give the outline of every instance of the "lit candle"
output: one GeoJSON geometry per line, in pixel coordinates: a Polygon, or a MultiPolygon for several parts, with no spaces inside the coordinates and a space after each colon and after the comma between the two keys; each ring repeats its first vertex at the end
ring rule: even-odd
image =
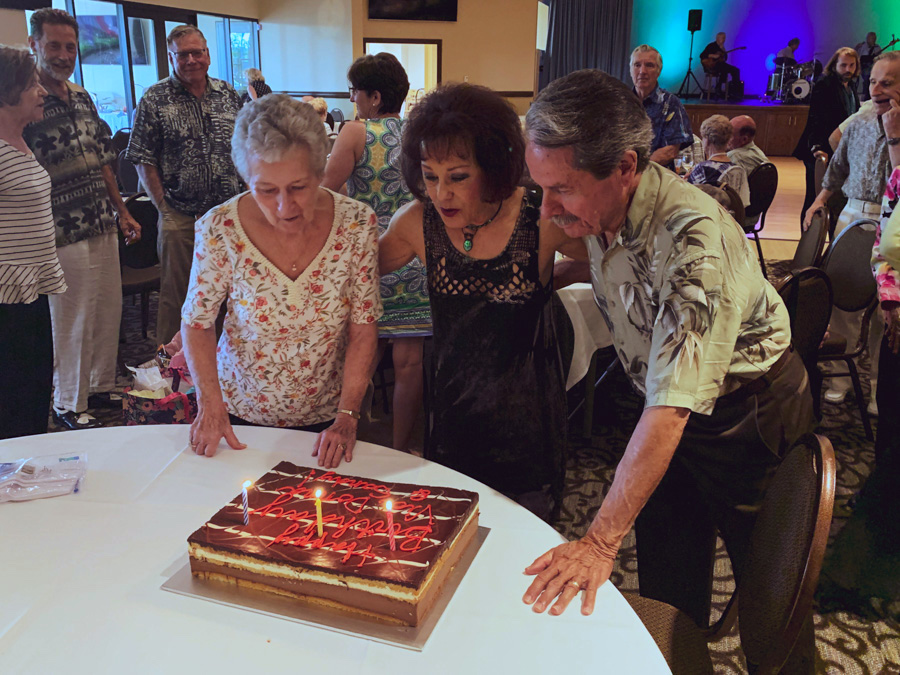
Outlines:
{"type": "Polygon", "coordinates": [[[388,499],[385,503],[385,507],[387,515],[387,521],[389,533],[390,548],[391,552],[395,550],[395,543],[394,526],[392,508],[392,501],[388,499]]]}
{"type": "Polygon", "coordinates": [[[243,518],[244,526],[249,525],[248,500],[248,494],[247,489],[252,485],[251,481],[247,480],[242,485],[243,518]]]}
{"type": "Polygon", "coordinates": [[[318,488],[315,492],[315,503],[317,522],[317,528],[318,536],[321,537],[323,536],[323,528],[322,513],[321,498],[322,490],[318,488]]]}

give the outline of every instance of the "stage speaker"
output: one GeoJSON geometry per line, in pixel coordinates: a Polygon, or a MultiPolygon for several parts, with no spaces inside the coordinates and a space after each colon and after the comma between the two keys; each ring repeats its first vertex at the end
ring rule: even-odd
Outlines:
{"type": "Polygon", "coordinates": [[[699,9],[689,10],[688,23],[688,30],[691,32],[695,32],[701,30],[702,16],[703,10],[699,9]]]}

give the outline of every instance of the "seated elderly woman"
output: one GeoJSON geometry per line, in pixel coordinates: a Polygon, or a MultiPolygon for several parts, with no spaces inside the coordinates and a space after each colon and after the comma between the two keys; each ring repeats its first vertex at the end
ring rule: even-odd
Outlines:
{"type": "Polygon", "coordinates": [[[320,187],[326,159],[327,140],[320,119],[310,106],[283,95],[271,94],[249,104],[238,114],[232,144],[233,162],[250,189],[208,212],[197,222],[194,257],[188,294],[182,309],[182,333],[189,367],[197,387],[199,410],[189,436],[195,453],[212,457],[222,437],[233,448],[241,448],[232,424],[286,427],[320,432],[313,449],[320,465],[332,468],[353,455],[359,413],[377,343],[377,321],[381,315],[377,263],[376,218],[370,207],[320,187]],[[227,300],[227,312],[217,349],[214,324],[222,303],[227,300]]]}
{"type": "Polygon", "coordinates": [[[416,200],[398,210],[380,241],[379,262],[382,274],[398,269],[418,255],[425,263],[434,334],[428,456],[494,487],[547,520],[561,491],[567,421],[562,366],[550,307],[554,254],[558,249],[574,257],[586,258],[582,241],[568,238],[558,225],[540,219],[540,197],[517,186],[524,171],[524,142],[517,113],[505,100],[489,89],[465,84],[441,86],[418,103],[409,117],[402,136],[402,173],[416,200]]]}
{"type": "Polygon", "coordinates": [[[327,121],[328,114],[327,103],[322,97],[315,97],[308,101],[309,105],[311,105],[320,119],[327,134],[332,132],[333,130],[327,121]]]}
{"type": "Polygon", "coordinates": [[[728,155],[728,145],[733,133],[733,128],[729,119],[723,115],[713,115],[702,123],[700,133],[706,160],[696,165],[686,179],[693,184],[708,184],[720,187],[724,184],[728,184],[738,193],[745,207],[749,205],[750,201],[748,178],[744,169],[732,162],[728,155]]]}

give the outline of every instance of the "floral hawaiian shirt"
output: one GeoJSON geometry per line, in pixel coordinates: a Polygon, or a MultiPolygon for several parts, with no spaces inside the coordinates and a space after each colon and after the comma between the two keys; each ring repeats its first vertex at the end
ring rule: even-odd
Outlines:
{"type": "Polygon", "coordinates": [[[182,309],[182,321],[194,328],[203,329],[213,327],[220,305],[227,298],[227,313],[217,351],[218,376],[226,406],[231,413],[250,422],[268,426],[306,426],[334,418],[340,398],[349,323],[362,324],[376,323],[382,313],[378,274],[376,217],[371,207],[329,191],[335,202],[333,228],[320,253],[294,282],[267,260],[247,237],[238,218],[238,201],[248,193],[238,196],[210,211],[196,223],[193,265],[188,293],[182,309]]]}
{"type": "Polygon", "coordinates": [[[900,203],[900,167],[896,167],[893,171],[888,182],[883,200],[883,214],[878,226],[872,257],[872,265],[878,290],[879,302],[900,302],[900,270],[896,269],[889,264],[881,253],[880,246],[883,230],[900,203]]]}
{"type": "Polygon", "coordinates": [[[657,86],[642,102],[645,110],[651,121],[653,130],[653,140],[651,146],[651,152],[670,145],[676,145],[680,148],[687,148],[693,143],[690,121],[685,109],[678,97],[664,89],[657,86]]]}
{"type": "Polygon", "coordinates": [[[683,407],[702,414],[712,414],[717,398],[766,373],[790,345],[789,313],[774,288],[763,277],[757,257],[736,221],[713,199],[653,162],[642,175],[625,222],[608,248],[596,235],[584,238],[590,255],[593,292],[614,339],[614,346],[635,388],[645,396],[645,406],[683,407]]]}
{"type": "Polygon", "coordinates": [[[859,112],[845,129],[835,153],[829,162],[823,181],[823,187],[833,192],[841,190],[848,199],[857,199],[880,204],[884,193],[885,184],[890,171],[890,163],[885,135],[881,121],[873,108],[859,112]]]}
{"type": "Polygon", "coordinates": [[[56,246],[63,246],[111,232],[116,230],[115,215],[101,171],[102,167],[115,161],[116,157],[109,134],[103,126],[89,93],[78,85],[68,82],[69,103],[49,93],[45,98],[43,119],[29,124],[23,132],[23,137],[38,161],[50,176],[52,183],[52,208],[56,231],[56,246]]]}
{"type": "Polygon", "coordinates": [[[241,189],[238,175],[231,158],[231,142],[236,118],[241,106],[240,98],[228,82],[207,77],[207,90],[199,99],[187,90],[178,78],[173,75],[148,88],[141,99],[136,112],[126,157],[130,162],[155,166],[159,172],[167,202],[181,213],[198,216],[236,195],[241,189]]]}

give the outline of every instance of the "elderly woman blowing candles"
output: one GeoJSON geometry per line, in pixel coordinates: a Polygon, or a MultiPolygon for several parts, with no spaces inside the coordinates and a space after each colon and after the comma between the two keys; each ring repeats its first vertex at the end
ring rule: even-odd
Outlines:
{"type": "Polygon", "coordinates": [[[238,116],[233,139],[232,160],[251,190],[211,210],[198,222],[190,287],[182,312],[182,329],[188,363],[197,387],[199,411],[189,435],[195,453],[212,457],[222,436],[235,449],[243,448],[231,426],[235,424],[296,428],[320,433],[313,448],[320,465],[332,468],[352,456],[361,405],[377,343],[377,321],[382,314],[378,280],[375,214],[368,206],[320,187],[326,158],[327,141],[322,124],[311,107],[284,95],[272,94],[246,105],[238,116]],[[222,337],[215,346],[214,320],[227,296],[227,310],[222,337]]]}

